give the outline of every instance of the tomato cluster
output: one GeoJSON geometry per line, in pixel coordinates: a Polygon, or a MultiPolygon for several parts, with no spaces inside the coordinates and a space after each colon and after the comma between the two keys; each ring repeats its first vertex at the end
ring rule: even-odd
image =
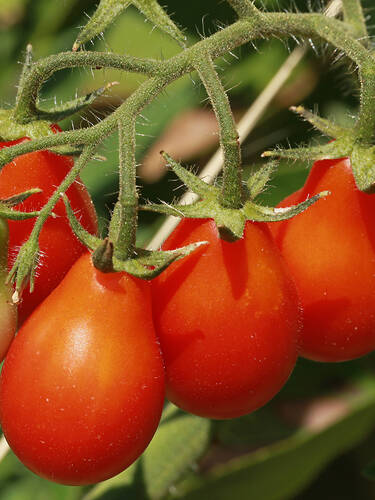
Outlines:
{"type": "MultiPolygon", "coordinates": [[[[33,296],[26,294],[20,308],[22,325],[6,356],[0,383],[0,419],[6,437],[12,449],[29,468],[41,476],[66,484],[88,484],[106,479],[120,472],[139,456],[152,438],[159,422],[165,395],[180,408],[201,416],[218,419],[238,417],[253,411],[265,404],[280,390],[293,370],[298,355],[321,361],[343,361],[363,355],[375,348],[375,227],[370,223],[375,198],[357,190],[348,160],[316,162],[304,187],[280,205],[294,205],[323,190],[330,190],[332,195],[289,221],[271,224],[247,222],[242,240],[231,242],[222,239],[212,219],[183,220],[163,246],[166,251],[198,241],[208,242],[188,257],[174,263],[152,282],[144,282],[125,273],[102,273],[93,266],[90,256],[75,239],[59,204],[54,211],[59,217],[47,222],[41,235],[41,251],[45,252],[33,296]]],[[[71,165],[70,160],[49,152],[24,155],[4,168],[0,175],[0,197],[34,187],[43,187],[43,193],[23,204],[20,209],[39,209],[71,165]]],[[[68,193],[73,208],[80,211],[82,224],[92,233],[96,229],[94,213],[87,192],[78,182],[68,193]]],[[[28,236],[32,222],[11,224],[11,248],[18,247],[28,236]]]]}

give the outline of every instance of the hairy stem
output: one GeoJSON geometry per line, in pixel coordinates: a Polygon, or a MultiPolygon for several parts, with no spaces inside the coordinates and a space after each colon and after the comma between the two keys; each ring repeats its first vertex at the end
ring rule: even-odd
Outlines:
{"type": "Polygon", "coordinates": [[[82,170],[91,158],[95,151],[96,146],[91,145],[85,147],[80,157],[78,158],[73,167],[66,176],[40,211],[39,215],[35,223],[29,239],[38,238],[41,230],[48,217],[64,192],[72,185],[82,170]]]}
{"type": "Polygon", "coordinates": [[[367,48],[369,44],[368,34],[364,16],[362,6],[360,0],[342,0],[343,9],[344,15],[344,20],[352,26],[354,36],[364,44],[367,48]]]}
{"type": "Polygon", "coordinates": [[[240,17],[247,17],[253,15],[257,15],[259,11],[258,10],[250,0],[227,0],[227,1],[235,11],[238,15],[240,17]]]}
{"type": "Polygon", "coordinates": [[[359,75],[361,86],[361,105],[358,123],[358,138],[364,142],[371,140],[375,129],[375,116],[373,99],[375,83],[374,66],[374,59],[369,51],[358,41],[352,37],[347,25],[338,20],[329,18],[321,14],[264,13],[259,11],[249,2],[250,7],[256,10],[256,16],[243,18],[226,28],[201,41],[166,61],[146,60],[110,54],[84,52],[76,53],[63,53],[56,57],[47,58],[34,64],[30,70],[29,77],[20,95],[16,116],[18,120],[25,121],[35,119],[36,104],[41,83],[47,79],[56,71],[63,68],[87,65],[109,67],[120,67],[129,71],[142,72],[152,76],[130,98],[111,115],[100,123],[88,129],[70,132],[34,141],[30,144],[23,144],[13,147],[11,152],[0,152],[0,164],[5,157],[64,144],[88,144],[112,132],[117,127],[119,116],[124,116],[123,109],[128,109],[127,102],[133,98],[142,100],[142,105],[138,106],[138,111],[157,96],[161,90],[178,78],[194,69],[193,63],[197,53],[206,53],[213,60],[243,44],[260,37],[285,36],[292,34],[306,38],[317,38],[327,42],[346,54],[359,68],[359,75]]]}
{"type": "Polygon", "coordinates": [[[134,255],[135,248],[138,210],[138,195],[136,187],[135,135],[135,118],[125,124],[119,120],[119,158],[120,162],[119,175],[119,195],[110,224],[109,231],[109,239],[114,243],[114,256],[119,259],[124,261],[130,258],[134,255]]]}
{"type": "Polygon", "coordinates": [[[219,124],[220,134],[220,142],[224,156],[223,177],[223,182],[221,198],[221,203],[228,208],[241,208],[243,200],[241,169],[241,159],[239,139],[229,101],[209,54],[199,53],[195,59],[195,66],[204,85],[213,107],[217,119],[219,124]]]}
{"type": "Polygon", "coordinates": [[[44,81],[51,77],[57,71],[68,68],[85,67],[120,69],[131,72],[140,73],[151,76],[157,73],[160,65],[159,61],[138,58],[110,53],[92,52],[66,52],[50,56],[35,63],[28,69],[28,76],[20,87],[16,105],[14,112],[14,118],[19,123],[26,123],[39,118],[39,113],[36,106],[40,89],[44,81]]]}

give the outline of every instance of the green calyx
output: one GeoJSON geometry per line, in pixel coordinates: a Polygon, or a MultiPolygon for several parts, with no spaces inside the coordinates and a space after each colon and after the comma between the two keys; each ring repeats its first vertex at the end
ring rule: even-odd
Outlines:
{"type": "Polygon", "coordinates": [[[328,159],[336,159],[346,157],[350,159],[353,173],[358,189],[364,192],[371,193],[375,193],[375,145],[371,145],[366,141],[361,140],[358,136],[357,127],[349,128],[344,128],[337,125],[312,113],[301,106],[290,108],[311,124],[318,130],[326,136],[334,140],[324,145],[292,149],[279,149],[272,151],[267,151],[263,153],[262,157],[278,157],[293,161],[299,160],[308,161],[314,161],[328,159]]]}
{"type": "Polygon", "coordinates": [[[36,139],[48,136],[53,134],[51,127],[51,122],[43,120],[33,121],[28,123],[22,124],[15,121],[13,110],[2,110],[0,112],[0,138],[4,141],[16,140],[23,137],[27,137],[31,139],[36,139]]]}
{"type": "MultiPolygon", "coordinates": [[[[20,294],[30,280],[30,289],[32,292],[34,285],[34,279],[39,253],[38,239],[31,238],[22,246],[18,254],[15,262],[5,282],[10,283],[14,282],[16,285],[16,291],[13,296],[13,301],[18,303],[20,294]]],[[[42,191],[38,188],[34,188],[5,199],[0,199],[0,248],[1,246],[1,237],[4,223],[4,219],[15,220],[24,220],[40,216],[40,211],[24,212],[16,210],[13,207],[21,203],[31,196],[42,191]]],[[[51,213],[51,217],[55,217],[55,214],[51,213]]]]}
{"type": "Polygon", "coordinates": [[[16,210],[13,207],[23,202],[29,197],[42,191],[38,188],[34,188],[18,194],[5,199],[0,199],[0,218],[4,218],[12,220],[23,220],[36,217],[39,215],[39,211],[28,212],[24,212],[16,210]]]}
{"type": "Polygon", "coordinates": [[[300,213],[321,198],[328,195],[327,190],[297,205],[284,208],[276,208],[259,205],[254,200],[264,189],[275,169],[275,162],[270,163],[250,177],[247,183],[245,199],[241,208],[227,208],[221,204],[221,188],[209,185],[197,177],[174,160],[167,154],[163,152],[162,154],[178,177],[182,180],[187,187],[199,197],[198,201],[189,205],[168,205],[152,204],[140,206],[141,210],[152,211],[178,217],[201,218],[210,218],[214,219],[222,237],[230,241],[240,239],[243,235],[245,225],[247,220],[262,222],[281,221],[292,217],[300,213]]]}
{"type": "Polygon", "coordinates": [[[29,283],[30,291],[31,293],[34,288],[34,280],[39,257],[39,244],[37,238],[29,238],[22,246],[18,254],[15,262],[8,276],[7,281],[9,283],[15,283],[16,287],[16,290],[13,296],[13,302],[17,303],[26,285],[29,283]]]}
{"type": "Polygon", "coordinates": [[[199,242],[171,251],[150,251],[135,247],[131,255],[127,258],[122,259],[115,256],[115,247],[112,241],[108,238],[101,239],[88,233],[82,226],[75,216],[73,211],[66,196],[63,197],[68,217],[73,231],[79,240],[88,248],[92,251],[92,259],[95,267],[103,272],[125,272],[141,279],[149,280],[154,278],[175,261],[187,256],[206,242],[199,242]]]}

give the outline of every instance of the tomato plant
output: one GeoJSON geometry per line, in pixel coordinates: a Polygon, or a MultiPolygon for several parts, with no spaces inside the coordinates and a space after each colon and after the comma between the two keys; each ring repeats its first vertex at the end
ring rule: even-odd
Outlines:
{"type": "Polygon", "coordinates": [[[0,362],[2,361],[7,351],[16,330],[17,318],[16,307],[11,300],[11,287],[5,283],[7,275],[7,263],[8,241],[8,227],[7,223],[4,219],[0,218],[0,362]]]}
{"type": "MultiPolygon", "coordinates": [[[[202,36],[195,36],[204,11],[194,18],[190,2],[176,2],[177,25],[158,0],[101,1],[88,12],[88,22],[72,35],[83,14],[66,2],[20,1],[22,7],[0,16],[5,33],[1,55],[12,49],[12,61],[20,60],[15,52],[31,38],[39,55],[50,45],[51,56],[34,59],[28,44],[13,104],[0,111],[0,216],[11,219],[10,281],[14,284],[13,300],[21,299],[21,330],[8,351],[0,381],[0,417],[8,443],[25,464],[42,477],[69,485],[92,484],[122,471],[142,453],[158,424],[166,386],[169,398],[180,407],[199,416],[235,420],[211,423],[167,404],[160,431],[143,458],[114,480],[96,487],[70,490],[73,496],[92,500],[114,497],[158,499],[174,496],[191,499],[291,498],[334,458],[370,435],[375,415],[375,379],[370,358],[343,367],[318,365],[301,359],[291,381],[273,403],[253,414],[279,391],[293,370],[299,351],[303,316],[297,288],[271,233],[280,227],[281,248],[299,262],[306,276],[322,266],[323,272],[311,281],[316,294],[310,304],[301,296],[313,326],[313,342],[302,340],[303,355],[319,359],[337,359],[337,351],[346,359],[372,349],[372,278],[373,204],[362,192],[375,192],[375,98],[374,48],[360,0],[333,0],[317,8],[301,0],[288,12],[250,0],[199,2],[210,11],[204,19],[202,36]],[[275,174],[281,190],[297,180],[285,167],[284,161],[351,157],[347,183],[334,163],[303,190],[278,208],[256,201],[275,174]],[[346,113],[337,113],[337,92],[327,85],[325,66],[304,55],[310,45],[319,52],[323,46],[358,72],[358,110],[354,123],[340,118],[354,110],[352,99],[347,101],[346,113]],[[283,122],[289,106],[332,141],[283,150],[274,141],[310,143],[303,128],[283,122]],[[185,218],[161,250],[163,241],[177,226],[169,217],[145,249],[140,246],[153,232],[141,210],[185,218]],[[165,172],[164,160],[188,191],[179,203],[164,183],[140,187],[165,172]],[[299,105],[315,87],[320,108],[336,115],[334,124],[299,105]],[[79,181],[86,178],[103,220],[103,235],[98,237],[90,200],[79,181]],[[197,159],[200,166],[215,143],[221,149],[196,176],[185,163],[197,159]],[[278,42],[266,46],[269,36],[303,42],[290,56],[278,42]],[[276,224],[307,210],[315,201],[322,210],[320,218],[300,216],[291,222],[276,224]],[[296,243],[283,244],[301,220],[307,221],[296,243]],[[250,166],[250,160],[264,147],[263,158],[278,158],[250,166]],[[103,46],[101,39],[113,21],[119,23],[103,46]],[[261,43],[262,54],[249,56],[247,48],[261,43]],[[105,93],[117,83],[117,89],[107,105],[105,93]],[[64,133],[54,123],[72,123],[64,133]],[[73,44],[60,53],[61,43],[70,39],[73,44]],[[254,130],[253,142],[244,142],[250,130],[254,130]],[[248,111],[249,93],[257,99],[248,111]],[[75,162],[56,153],[74,154],[75,162]],[[339,342],[333,335],[344,325],[339,342]],[[329,189],[333,193],[328,201],[321,201],[329,189]],[[280,66],[277,76],[270,81],[271,73],[280,66]],[[323,347],[333,351],[312,354],[323,347]],[[50,23],[54,13],[61,22],[50,23]],[[153,155],[162,149],[160,161],[153,155]]],[[[47,498],[70,493],[18,469],[15,478],[10,456],[0,474],[0,500],[18,495],[21,480],[27,489],[47,498]]],[[[351,495],[345,484],[342,490],[323,490],[327,497],[351,495]]],[[[5,62],[2,83],[16,71],[5,62]]],[[[5,437],[0,438],[0,462],[6,453],[5,437]]],[[[3,103],[11,99],[2,91],[3,103]]]]}
{"type": "Polygon", "coordinates": [[[233,243],[220,239],[215,223],[211,220],[183,220],[166,242],[163,248],[168,249],[195,241],[204,240],[210,243],[185,259],[170,266],[162,275],[152,282],[155,327],[160,340],[166,368],[167,397],[184,410],[203,416],[214,418],[233,418],[250,412],[265,404],[279,391],[289,376],[296,362],[299,324],[299,305],[294,285],[289,278],[277,249],[272,241],[266,224],[247,223],[244,238],[233,243]]]}
{"type": "Polygon", "coordinates": [[[359,191],[355,184],[349,159],[319,161],[315,163],[303,188],[284,200],[280,206],[294,204],[324,189],[331,190],[331,195],[292,219],[278,223],[270,223],[270,228],[295,280],[303,306],[303,328],[301,336],[301,352],[305,357],[319,361],[345,361],[364,355],[375,349],[375,228],[374,220],[375,202],[374,196],[359,191]]]}
{"type": "MultiPolygon", "coordinates": [[[[40,258],[36,275],[34,292],[30,293],[28,289],[24,290],[19,308],[19,321],[21,325],[39,303],[55,288],[78,257],[85,251],[85,247],[79,242],[73,233],[66,217],[64,205],[61,199],[54,208],[54,213],[57,217],[49,217],[46,222],[41,232],[39,241],[40,251],[40,258]]],[[[47,201],[57,186],[73,166],[73,158],[56,154],[49,151],[40,151],[21,156],[3,167],[0,173],[0,198],[6,198],[27,190],[31,188],[41,188],[42,192],[34,195],[15,208],[24,211],[40,210],[47,201]]],[[[70,188],[67,193],[72,206],[82,223],[89,232],[95,233],[97,229],[97,222],[94,208],[87,190],[78,179],[70,188]]],[[[9,266],[10,268],[16,256],[17,251],[29,236],[34,223],[34,219],[19,221],[9,221],[9,266]]],[[[19,143],[26,139],[20,139],[15,141],[0,142],[0,149],[19,143]]]]}
{"type": "Polygon", "coordinates": [[[7,355],[1,376],[0,389],[0,411],[2,428],[10,446],[24,464],[39,475],[57,482],[73,485],[93,483],[106,479],[122,471],[140,455],[154,434],[160,418],[164,399],[164,371],[159,345],[156,339],[152,319],[149,283],[122,273],[102,273],[93,267],[89,254],[85,254],[76,262],[62,282],[30,317],[20,330],[7,355]]]}

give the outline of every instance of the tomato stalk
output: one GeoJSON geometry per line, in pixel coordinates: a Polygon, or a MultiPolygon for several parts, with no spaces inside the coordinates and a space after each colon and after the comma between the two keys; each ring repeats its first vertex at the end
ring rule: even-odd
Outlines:
{"type": "Polygon", "coordinates": [[[228,2],[235,11],[240,18],[242,17],[255,16],[259,13],[258,9],[256,9],[252,2],[251,2],[247,0],[227,0],[228,2]]]}
{"type": "Polygon", "coordinates": [[[136,187],[136,171],[135,148],[135,118],[125,126],[119,121],[119,193],[118,200],[115,205],[109,228],[109,238],[114,244],[114,256],[121,260],[125,260],[134,256],[135,248],[138,213],[138,195],[136,187]]]}
{"type": "Polygon", "coordinates": [[[147,251],[136,247],[136,235],[138,212],[138,195],[136,186],[135,135],[135,119],[124,126],[122,120],[118,122],[120,143],[119,154],[119,166],[120,176],[119,196],[113,212],[109,227],[108,235],[103,240],[87,232],[81,225],[75,216],[66,197],[64,199],[68,217],[74,233],[87,248],[93,251],[92,260],[95,267],[105,273],[117,271],[124,271],[139,278],[148,280],[158,275],[173,262],[193,252],[202,242],[195,243],[172,251],[147,251]]]}
{"type": "MultiPolygon", "coordinates": [[[[255,39],[276,36],[288,36],[292,33],[306,38],[318,37],[342,51],[361,68],[369,52],[352,36],[346,26],[340,20],[330,19],[321,14],[309,14],[267,13],[261,12],[250,2],[242,2],[238,1],[230,3],[240,15],[241,19],[224,29],[201,41],[166,61],[135,58],[129,56],[94,52],[63,53],[34,62],[27,77],[20,87],[14,117],[18,124],[25,124],[39,119],[41,112],[38,108],[38,95],[43,82],[49,79],[55,72],[65,68],[84,67],[114,68],[137,73],[142,73],[150,77],[150,85],[142,86],[131,96],[139,93],[143,96],[145,105],[156,97],[164,87],[193,70],[193,61],[196,53],[207,53],[214,60],[237,47],[255,39]],[[142,91],[148,89],[148,96],[142,91]],[[163,83],[158,89],[160,79],[163,83]]],[[[25,148],[15,147],[13,153],[16,155],[65,144],[85,144],[103,135],[115,130],[122,109],[127,107],[127,100],[119,109],[100,123],[84,130],[78,130],[39,140],[25,148]]],[[[1,162],[8,162],[13,158],[0,155],[1,162]]]]}
{"type": "Polygon", "coordinates": [[[359,0],[342,0],[343,11],[344,15],[344,21],[351,25],[352,30],[355,37],[363,43],[367,47],[369,46],[369,42],[368,33],[362,8],[361,4],[359,0]]]}
{"type": "Polygon", "coordinates": [[[204,85],[213,107],[219,125],[220,133],[220,142],[224,157],[223,176],[221,195],[221,206],[234,209],[239,208],[243,205],[243,191],[241,169],[241,155],[239,139],[229,101],[209,54],[205,53],[198,53],[195,59],[195,65],[200,78],[204,85]]]}

